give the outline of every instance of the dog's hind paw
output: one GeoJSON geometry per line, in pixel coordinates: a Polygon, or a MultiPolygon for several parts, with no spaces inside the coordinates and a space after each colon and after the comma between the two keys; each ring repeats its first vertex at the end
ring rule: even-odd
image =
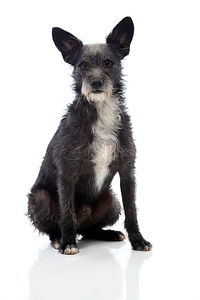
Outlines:
{"type": "Polygon", "coordinates": [[[83,233],[83,239],[92,239],[96,240],[111,241],[123,241],[125,239],[125,235],[120,231],[111,230],[107,229],[109,230],[97,229],[99,230],[92,230],[85,233],[83,233]]]}
{"type": "Polygon", "coordinates": [[[58,250],[60,247],[60,242],[57,240],[55,240],[51,242],[51,245],[54,249],[58,250]]]}

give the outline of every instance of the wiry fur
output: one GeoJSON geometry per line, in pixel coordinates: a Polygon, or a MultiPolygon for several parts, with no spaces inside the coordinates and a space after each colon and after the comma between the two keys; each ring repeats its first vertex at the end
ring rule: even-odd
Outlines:
{"type": "Polygon", "coordinates": [[[118,220],[120,212],[120,205],[111,189],[111,182],[117,171],[120,176],[120,183],[125,216],[125,225],[133,249],[142,250],[147,250],[151,249],[151,244],[143,239],[138,226],[135,202],[135,179],[134,174],[135,148],[132,136],[130,119],[127,113],[123,95],[123,86],[121,78],[121,61],[128,53],[133,34],[133,22],[128,16],[122,20],[113,30],[106,40],[106,44],[83,45],[81,41],[69,33],[59,28],[53,28],[53,38],[65,61],[73,65],[74,88],[76,93],[75,100],[70,105],[48,147],[37,179],[28,197],[28,215],[34,226],[41,232],[48,234],[54,248],[65,254],[74,254],[78,252],[78,248],[76,244],[76,233],[81,234],[86,238],[90,238],[119,241],[125,239],[122,232],[110,230],[102,230],[103,227],[114,224],[118,220]]]}
{"type": "Polygon", "coordinates": [[[120,115],[120,110],[118,100],[118,98],[111,97],[103,101],[98,99],[96,106],[98,119],[92,126],[92,132],[94,136],[93,141],[91,145],[92,152],[94,153],[94,157],[92,160],[95,164],[94,170],[95,176],[95,183],[98,192],[100,190],[104,180],[107,176],[109,172],[109,166],[115,158],[117,154],[117,149],[119,145],[117,135],[121,124],[120,115]]]}

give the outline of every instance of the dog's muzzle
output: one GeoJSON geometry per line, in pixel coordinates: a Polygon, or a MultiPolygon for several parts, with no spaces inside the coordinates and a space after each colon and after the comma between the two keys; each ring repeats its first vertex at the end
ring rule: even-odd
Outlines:
{"type": "Polygon", "coordinates": [[[105,101],[111,96],[112,92],[112,84],[110,79],[105,80],[101,79],[93,79],[89,80],[84,80],[82,86],[82,93],[86,98],[89,102],[94,101],[105,101]]]}

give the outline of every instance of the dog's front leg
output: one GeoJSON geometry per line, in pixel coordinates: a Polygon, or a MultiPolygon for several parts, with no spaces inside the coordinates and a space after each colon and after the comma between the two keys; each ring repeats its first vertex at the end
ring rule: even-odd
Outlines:
{"type": "Polygon", "coordinates": [[[122,198],[125,214],[125,227],[128,233],[128,236],[131,244],[134,250],[140,250],[147,251],[151,249],[151,244],[143,238],[139,230],[135,200],[135,180],[134,171],[132,170],[127,171],[127,169],[126,168],[126,172],[121,170],[121,172],[119,172],[120,176],[120,183],[122,198]]]}
{"type": "Polygon", "coordinates": [[[59,176],[58,181],[59,205],[60,203],[60,221],[59,223],[61,231],[60,252],[64,254],[75,254],[78,252],[78,248],[76,244],[76,218],[74,206],[74,197],[75,181],[76,183],[75,178],[67,176],[63,174],[59,176]]]}

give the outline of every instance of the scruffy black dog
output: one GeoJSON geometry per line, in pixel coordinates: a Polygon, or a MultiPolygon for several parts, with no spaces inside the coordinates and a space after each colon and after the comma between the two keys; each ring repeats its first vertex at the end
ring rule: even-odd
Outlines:
{"type": "Polygon", "coordinates": [[[70,105],[48,147],[37,179],[28,196],[28,215],[35,227],[40,231],[49,235],[52,246],[64,254],[74,254],[78,252],[76,241],[76,234],[81,234],[84,238],[114,241],[122,241],[125,237],[121,231],[103,230],[102,228],[113,224],[118,220],[120,212],[120,205],[110,187],[114,175],[119,171],[122,197],[125,214],[125,225],[133,250],[150,250],[152,245],[142,237],[138,226],[135,202],[135,181],[134,172],[135,148],[132,136],[130,119],[126,111],[123,95],[123,85],[121,77],[121,61],[129,52],[134,30],[133,22],[130,17],[126,17],[119,23],[108,36],[105,44],[83,45],[81,41],[71,34],[59,28],[52,28],[53,39],[56,46],[62,54],[64,60],[73,66],[74,89],[76,93],[75,101],[70,105]]]}

